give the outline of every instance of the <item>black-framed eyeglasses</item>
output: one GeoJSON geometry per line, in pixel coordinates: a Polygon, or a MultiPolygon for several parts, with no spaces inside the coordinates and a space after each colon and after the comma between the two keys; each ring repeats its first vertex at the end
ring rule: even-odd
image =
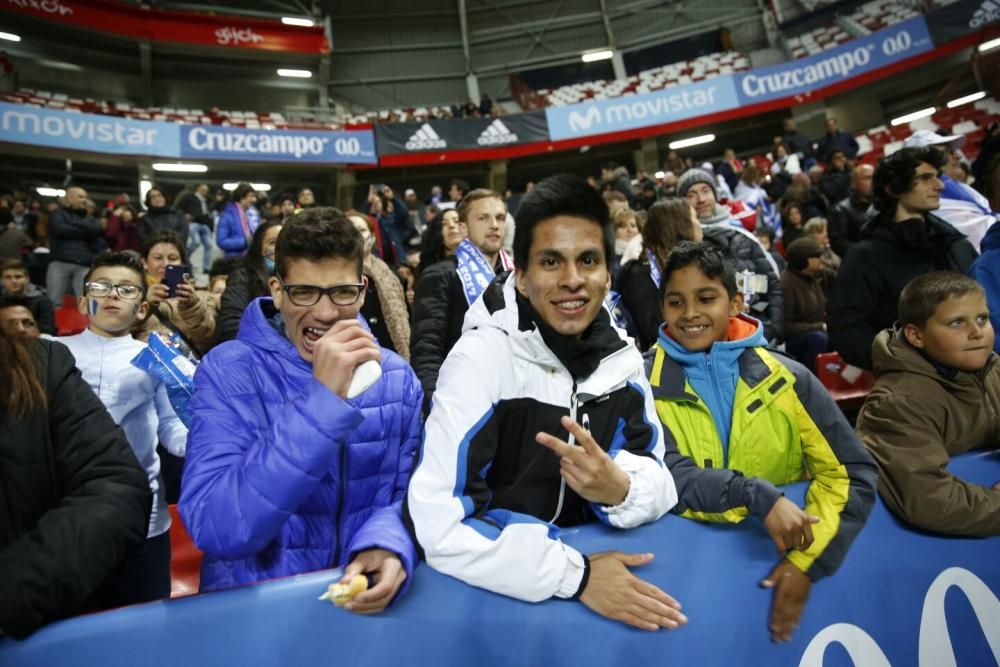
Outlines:
{"type": "Polygon", "coordinates": [[[141,294],[141,287],[136,285],[127,283],[119,284],[113,284],[103,281],[85,283],[85,291],[87,295],[97,298],[108,297],[113,290],[117,293],[118,297],[124,300],[136,300],[141,294]]]}
{"type": "Polygon", "coordinates": [[[363,281],[358,283],[344,283],[324,288],[310,285],[289,285],[281,284],[282,290],[286,293],[293,304],[302,307],[308,307],[317,304],[323,295],[328,296],[334,305],[347,306],[355,304],[360,297],[366,285],[363,281]]]}

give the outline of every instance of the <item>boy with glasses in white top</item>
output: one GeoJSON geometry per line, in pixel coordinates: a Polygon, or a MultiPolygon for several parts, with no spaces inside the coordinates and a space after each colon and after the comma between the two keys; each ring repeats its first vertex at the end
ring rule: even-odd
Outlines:
{"type": "Polygon", "coordinates": [[[156,447],[160,441],[171,454],[184,457],[188,431],[171,406],[165,386],[155,377],[132,365],[131,361],[146,347],[146,343],[134,339],[129,331],[134,323],[146,316],[146,275],[141,261],[135,253],[114,251],[98,255],[85,277],[83,296],[79,297],[79,310],[89,318],[88,328],[80,334],[58,339],[70,349],[83,376],[124,432],[138,460],[146,471],[153,496],[153,505],[145,545],[128,557],[112,582],[120,604],[134,604],[168,597],[170,593],[170,521],[156,447]]]}

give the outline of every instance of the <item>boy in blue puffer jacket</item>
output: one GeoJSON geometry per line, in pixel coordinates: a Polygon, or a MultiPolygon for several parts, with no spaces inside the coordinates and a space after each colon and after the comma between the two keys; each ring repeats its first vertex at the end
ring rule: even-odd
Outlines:
{"type": "Polygon", "coordinates": [[[400,504],[408,482],[421,430],[422,389],[411,368],[398,355],[380,347],[357,317],[368,284],[362,274],[363,238],[337,209],[315,208],[296,214],[277,237],[275,274],[269,284],[272,297],[253,300],[242,318],[237,338],[214,349],[199,365],[191,407],[192,422],[180,504],[181,514],[197,546],[205,552],[200,587],[205,591],[344,565],[344,581],[364,572],[375,584],[344,607],[352,612],[382,611],[406,586],[417,560],[412,542],[400,518],[400,504]],[[382,377],[355,398],[346,398],[356,366],[370,360],[381,361],[382,377]]]}

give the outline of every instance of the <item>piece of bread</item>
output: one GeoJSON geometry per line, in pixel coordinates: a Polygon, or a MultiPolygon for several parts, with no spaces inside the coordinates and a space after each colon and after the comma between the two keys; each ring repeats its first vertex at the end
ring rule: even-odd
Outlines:
{"type": "Polygon", "coordinates": [[[326,592],[318,599],[323,600],[329,599],[337,606],[342,606],[364,591],[368,589],[368,581],[366,575],[360,574],[354,576],[347,584],[335,583],[331,584],[326,592]]]}

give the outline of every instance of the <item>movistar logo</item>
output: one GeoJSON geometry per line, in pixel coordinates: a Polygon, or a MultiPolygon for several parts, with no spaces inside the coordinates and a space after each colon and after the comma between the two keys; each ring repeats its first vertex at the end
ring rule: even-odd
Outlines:
{"type": "Polygon", "coordinates": [[[519,141],[518,136],[513,132],[499,119],[495,119],[480,135],[477,139],[477,143],[482,146],[489,146],[514,143],[519,141]]]}
{"type": "Polygon", "coordinates": [[[988,24],[1000,18],[1000,4],[994,0],[986,0],[975,12],[969,24],[970,28],[978,28],[988,24]]]}
{"type": "Polygon", "coordinates": [[[413,151],[445,148],[447,144],[435,131],[429,123],[425,123],[408,139],[405,145],[405,149],[413,151]]]}
{"type": "Polygon", "coordinates": [[[584,113],[574,111],[569,114],[569,122],[571,130],[575,131],[586,130],[590,128],[594,123],[600,124],[602,118],[600,110],[596,106],[592,106],[584,113]]]}

